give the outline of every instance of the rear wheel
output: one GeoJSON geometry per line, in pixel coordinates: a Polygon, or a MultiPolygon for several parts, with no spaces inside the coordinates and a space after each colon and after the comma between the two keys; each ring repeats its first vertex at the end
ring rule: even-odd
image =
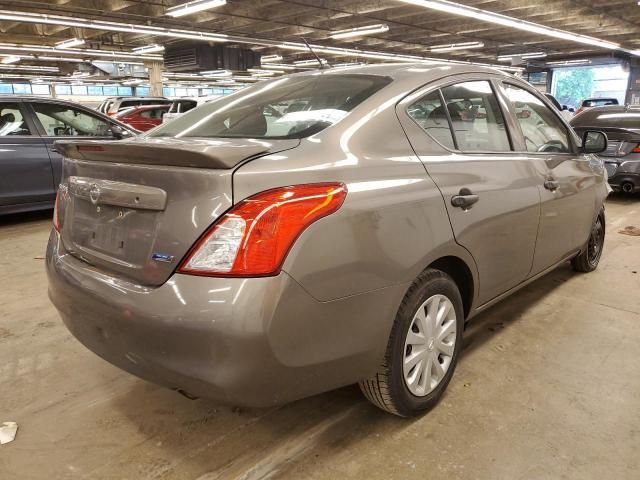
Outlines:
{"type": "Polygon", "coordinates": [[[427,269],[414,283],[407,293],[398,311],[390,336],[385,357],[377,372],[371,377],[360,382],[360,387],[365,396],[377,407],[400,416],[412,416],[422,413],[435,405],[446,388],[454,372],[461,346],[464,317],[462,301],[458,288],[450,276],[439,270],[427,269]]]}
{"type": "Polygon", "coordinates": [[[572,263],[573,269],[579,272],[589,272],[594,271],[597,267],[603,250],[605,235],[605,222],[604,213],[601,212],[598,216],[592,227],[587,246],[581,253],[572,259],[572,263]]]}
{"type": "Polygon", "coordinates": [[[631,182],[628,181],[621,184],[621,190],[625,193],[630,194],[634,192],[635,188],[634,184],[631,182]]]}

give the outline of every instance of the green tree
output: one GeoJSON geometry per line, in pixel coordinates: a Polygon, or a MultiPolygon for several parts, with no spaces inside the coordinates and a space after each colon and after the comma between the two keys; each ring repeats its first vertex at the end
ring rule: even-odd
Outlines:
{"type": "Polygon", "coordinates": [[[555,97],[561,104],[575,107],[579,105],[582,99],[586,98],[591,96],[594,88],[594,71],[590,68],[578,68],[574,69],[558,69],[554,71],[556,90],[555,97]]]}

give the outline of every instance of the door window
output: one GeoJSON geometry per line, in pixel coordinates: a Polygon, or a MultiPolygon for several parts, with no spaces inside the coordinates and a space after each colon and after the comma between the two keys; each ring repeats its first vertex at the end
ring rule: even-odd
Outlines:
{"type": "Polygon", "coordinates": [[[142,118],[153,119],[161,119],[163,116],[166,110],[164,109],[149,109],[151,110],[146,110],[141,112],[140,115],[142,118]]]}
{"type": "Polygon", "coordinates": [[[108,137],[112,136],[111,127],[110,123],[96,116],[87,113],[81,110],[69,106],[50,103],[44,103],[40,104],[34,103],[32,105],[40,122],[45,130],[47,136],[63,137],[72,136],[87,136],[108,137]]]}
{"type": "Polygon", "coordinates": [[[452,149],[456,148],[454,142],[448,118],[442,103],[439,91],[437,90],[429,93],[407,108],[408,115],[426,132],[437,141],[444,146],[452,149]]]}
{"type": "Polygon", "coordinates": [[[24,119],[18,103],[0,103],[0,137],[8,136],[31,135],[31,133],[24,119]]]}
{"type": "Polygon", "coordinates": [[[505,92],[512,106],[524,137],[527,151],[532,152],[565,153],[571,153],[567,130],[552,110],[541,100],[531,93],[519,87],[509,84],[505,84],[505,92]]]}
{"type": "Polygon", "coordinates": [[[451,120],[455,139],[459,150],[466,152],[491,151],[495,152],[510,151],[511,147],[503,115],[499,107],[497,99],[488,81],[470,81],[444,87],[442,91],[451,120]]]}

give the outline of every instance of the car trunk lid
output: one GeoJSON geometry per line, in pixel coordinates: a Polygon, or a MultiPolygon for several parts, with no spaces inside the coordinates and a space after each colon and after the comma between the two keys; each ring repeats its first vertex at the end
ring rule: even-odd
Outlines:
{"type": "Polygon", "coordinates": [[[55,143],[64,158],[64,171],[61,189],[62,241],[68,252],[102,271],[144,285],[154,286],[164,283],[190,248],[212,223],[232,205],[232,169],[245,160],[293,148],[299,144],[298,140],[265,141],[250,139],[163,139],[137,139],[121,142],[67,141],[55,143]]]}

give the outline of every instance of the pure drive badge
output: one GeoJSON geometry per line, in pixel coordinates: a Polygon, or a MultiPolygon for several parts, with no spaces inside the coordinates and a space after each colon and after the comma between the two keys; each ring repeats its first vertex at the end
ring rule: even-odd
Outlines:
{"type": "Polygon", "coordinates": [[[173,262],[175,257],[171,255],[160,253],[153,253],[151,258],[155,261],[168,263],[172,263],[173,262]]]}

